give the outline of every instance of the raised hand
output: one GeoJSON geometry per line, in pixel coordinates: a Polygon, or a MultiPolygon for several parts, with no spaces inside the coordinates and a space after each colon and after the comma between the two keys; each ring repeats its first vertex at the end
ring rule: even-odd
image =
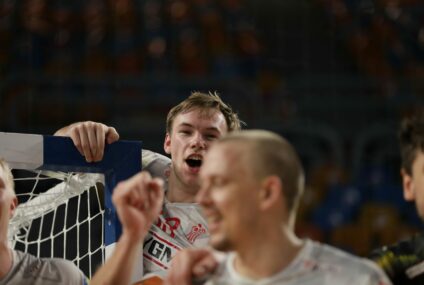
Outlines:
{"type": "Polygon", "coordinates": [[[214,251],[208,248],[187,248],[178,252],[176,256],[172,260],[170,269],[163,285],[180,285],[203,284],[200,280],[205,280],[206,277],[214,272],[218,265],[218,261],[214,251]]]}
{"type": "Polygon", "coordinates": [[[148,172],[142,171],[131,178],[118,184],[115,189],[112,198],[112,200],[116,208],[118,216],[121,222],[123,234],[132,240],[137,241],[141,241],[145,236],[153,223],[159,215],[162,208],[164,195],[163,182],[160,178],[152,178],[148,172]]]}
{"type": "Polygon", "coordinates": [[[130,284],[131,277],[135,270],[142,270],[142,267],[136,268],[137,261],[140,257],[138,253],[142,252],[142,241],[153,222],[158,216],[162,208],[164,195],[163,186],[163,181],[158,178],[152,178],[148,172],[140,172],[129,179],[119,183],[114,190],[112,201],[116,207],[117,213],[122,225],[122,234],[116,244],[112,255],[96,273],[89,283],[94,285],[115,284],[130,284]]]}
{"type": "Polygon", "coordinates": [[[119,136],[115,128],[108,126],[104,124],[90,121],[85,121],[72,124],[61,129],[56,132],[55,135],[60,136],[66,136],[70,137],[80,153],[84,156],[87,162],[95,162],[100,161],[103,157],[105,144],[105,140],[109,144],[118,140],[119,136]]]}

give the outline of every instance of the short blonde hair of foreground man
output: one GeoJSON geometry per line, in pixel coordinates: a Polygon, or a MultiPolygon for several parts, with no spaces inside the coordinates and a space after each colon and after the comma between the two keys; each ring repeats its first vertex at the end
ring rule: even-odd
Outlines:
{"type": "Polygon", "coordinates": [[[201,277],[205,271],[214,271],[205,284],[283,284],[287,285],[302,284],[373,284],[378,285],[391,284],[383,271],[370,261],[352,255],[330,246],[306,239],[299,239],[294,232],[295,217],[300,198],[304,188],[304,173],[299,157],[290,143],[277,134],[262,130],[250,130],[231,133],[216,141],[207,153],[200,173],[201,187],[196,199],[201,205],[208,222],[210,234],[210,245],[217,250],[229,252],[223,260],[212,265],[210,251],[203,249],[182,250],[173,260],[166,284],[191,284],[192,277],[201,277]]]}

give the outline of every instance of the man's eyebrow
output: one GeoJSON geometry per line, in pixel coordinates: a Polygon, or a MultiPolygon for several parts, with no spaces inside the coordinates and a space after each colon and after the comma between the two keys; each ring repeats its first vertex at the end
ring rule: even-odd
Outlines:
{"type": "Polygon", "coordinates": [[[192,124],[186,123],[182,122],[184,123],[179,124],[178,127],[189,127],[193,128],[194,126],[192,124]]]}
{"type": "MultiPolygon", "coordinates": [[[[179,124],[177,127],[186,127],[193,128],[195,127],[191,124],[187,123],[182,122],[184,123],[179,124]]],[[[207,127],[206,130],[221,132],[220,131],[217,127],[207,127]]]]}
{"type": "Polygon", "coordinates": [[[209,127],[205,129],[208,130],[209,130],[221,132],[220,131],[217,127],[209,127]]]}

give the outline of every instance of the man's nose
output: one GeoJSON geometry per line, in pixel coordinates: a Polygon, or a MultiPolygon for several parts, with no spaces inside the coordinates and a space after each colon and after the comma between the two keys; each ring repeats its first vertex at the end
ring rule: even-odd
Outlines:
{"type": "Polygon", "coordinates": [[[193,148],[204,149],[206,148],[206,142],[202,135],[200,134],[195,134],[192,139],[191,143],[191,147],[193,148]]]}

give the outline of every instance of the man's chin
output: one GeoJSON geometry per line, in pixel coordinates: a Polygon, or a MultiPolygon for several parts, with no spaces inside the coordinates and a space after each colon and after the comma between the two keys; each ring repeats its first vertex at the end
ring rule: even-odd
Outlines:
{"type": "Polygon", "coordinates": [[[210,246],[216,250],[224,252],[232,251],[233,249],[233,247],[231,243],[227,240],[219,240],[214,241],[211,237],[210,244],[210,246]]]}

